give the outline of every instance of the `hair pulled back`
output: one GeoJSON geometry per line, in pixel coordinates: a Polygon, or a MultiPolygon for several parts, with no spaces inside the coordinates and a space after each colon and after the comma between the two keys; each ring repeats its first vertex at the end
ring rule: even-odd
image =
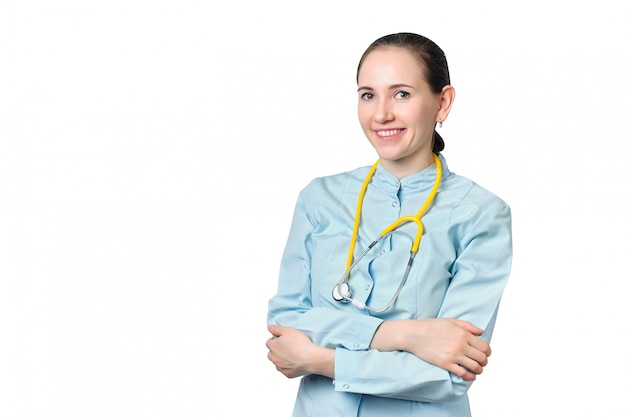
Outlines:
{"type": "MultiPolygon", "coordinates": [[[[450,85],[450,78],[446,56],[441,48],[431,40],[421,35],[405,32],[385,35],[371,43],[362,55],[357,68],[357,82],[362,64],[366,57],[373,51],[381,48],[390,47],[398,47],[406,49],[414,55],[423,65],[424,76],[433,94],[441,93],[443,89],[446,85],[450,85]]],[[[435,154],[439,154],[443,150],[445,146],[444,140],[436,130],[434,130],[432,150],[435,154]]]]}

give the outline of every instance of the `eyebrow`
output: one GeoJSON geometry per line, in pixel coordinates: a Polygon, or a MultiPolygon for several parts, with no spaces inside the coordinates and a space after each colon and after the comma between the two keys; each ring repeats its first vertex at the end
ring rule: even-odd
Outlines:
{"type": "MultiPolygon", "coordinates": [[[[388,89],[390,90],[404,87],[405,88],[410,88],[414,89],[414,87],[410,85],[401,83],[397,84],[394,84],[389,86],[388,89]]],[[[357,91],[366,90],[373,90],[373,88],[366,86],[362,86],[358,88],[357,91]]]]}

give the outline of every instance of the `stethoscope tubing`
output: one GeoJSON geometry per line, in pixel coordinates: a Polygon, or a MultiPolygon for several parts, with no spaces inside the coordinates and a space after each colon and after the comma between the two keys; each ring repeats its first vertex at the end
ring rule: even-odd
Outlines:
{"type": "Polygon", "coordinates": [[[366,247],[364,251],[353,260],[353,256],[358,230],[358,226],[360,221],[361,207],[367,186],[379,162],[378,160],[372,167],[365,179],[360,192],[352,238],[351,245],[348,257],[348,265],[340,281],[333,288],[332,295],[335,300],[346,303],[350,302],[359,308],[363,309],[376,313],[382,313],[389,310],[398,297],[400,292],[406,282],[410,270],[419,247],[424,230],[424,226],[421,220],[421,218],[430,206],[438,190],[442,174],[442,170],[441,163],[437,155],[433,154],[437,170],[435,182],[433,187],[425,202],[417,213],[412,216],[406,216],[399,218],[382,231],[380,235],[366,247]],[[385,236],[393,231],[406,222],[412,222],[416,223],[418,229],[412,245],[409,258],[401,282],[389,303],[383,309],[376,309],[368,306],[363,302],[352,298],[352,294],[348,282],[349,277],[352,270],[365,255],[385,236]]]}

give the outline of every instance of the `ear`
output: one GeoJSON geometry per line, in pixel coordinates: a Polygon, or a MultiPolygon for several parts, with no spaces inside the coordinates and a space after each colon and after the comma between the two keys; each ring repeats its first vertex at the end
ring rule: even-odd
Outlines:
{"type": "Polygon", "coordinates": [[[454,88],[450,85],[445,85],[440,94],[439,108],[436,115],[436,122],[442,121],[441,122],[445,121],[450,111],[455,98],[455,92],[454,88]]]}

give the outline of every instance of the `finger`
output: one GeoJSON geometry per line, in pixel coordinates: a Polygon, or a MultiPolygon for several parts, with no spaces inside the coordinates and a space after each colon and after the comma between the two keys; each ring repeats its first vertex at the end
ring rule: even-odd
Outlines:
{"type": "Polygon", "coordinates": [[[468,348],[465,353],[465,356],[472,361],[476,362],[479,366],[485,367],[488,363],[488,356],[483,351],[476,348],[468,344],[468,348]]]}
{"type": "Polygon", "coordinates": [[[487,357],[491,355],[491,349],[489,343],[477,337],[469,340],[468,342],[471,347],[479,351],[487,357]]]}
{"type": "Polygon", "coordinates": [[[468,347],[462,356],[457,361],[459,365],[463,366],[472,372],[476,374],[480,374],[483,372],[483,368],[488,365],[488,360],[487,356],[483,352],[472,347],[468,345],[468,347]]]}
{"type": "Polygon", "coordinates": [[[483,373],[483,366],[478,362],[468,357],[465,357],[460,360],[458,365],[460,366],[466,370],[476,375],[479,375],[483,373]]]}
{"type": "Polygon", "coordinates": [[[273,336],[278,337],[282,334],[282,327],[277,325],[268,325],[268,330],[273,336]]]}
{"type": "Polygon", "coordinates": [[[457,324],[464,329],[473,334],[477,336],[482,334],[483,330],[477,327],[471,323],[467,321],[463,320],[456,320],[457,324]]]}
{"type": "Polygon", "coordinates": [[[465,367],[465,366],[459,364],[455,364],[457,365],[454,365],[449,369],[448,370],[453,373],[462,378],[463,380],[468,381],[472,381],[476,380],[476,373],[472,372],[465,367]]]}

